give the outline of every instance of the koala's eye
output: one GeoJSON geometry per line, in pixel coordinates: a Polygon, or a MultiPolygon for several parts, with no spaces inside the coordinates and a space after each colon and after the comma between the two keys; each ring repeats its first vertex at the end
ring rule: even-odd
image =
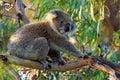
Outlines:
{"type": "Polygon", "coordinates": [[[63,22],[64,21],[59,22],[62,24],[63,22]]]}

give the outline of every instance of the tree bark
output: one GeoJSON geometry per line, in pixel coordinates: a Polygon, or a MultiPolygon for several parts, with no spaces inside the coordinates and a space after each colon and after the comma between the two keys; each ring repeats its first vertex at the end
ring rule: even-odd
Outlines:
{"type": "MultiPolygon", "coordinates": [[[[120,72],[120,65],[116,64],[112,62],[108,61],[105,59],[101,57],[90,56],[92,57],[85,58],[87,59],[79,58],[79,59],[66,62],[66,64],[64,65],[60,65],[57,63],[50,63],[51,67],[51,68],[47,70],[49,71],[62,71],[60,72],[71,70],[78,68],[81,68],[85,66],[90,66],[92,68],[104,71],[104,72],[108,73],[112,76],[113,76],[115,80],[118,80],[118,78],[116,74],[116,70],[118,72],[120,72]]],[[[24,59],[9,55],[1,54],[0,57],[3,61],[7,61],[8,63],[22,66],[30,68],[42,70],[44,69],[42,64],[36,61],[33,61],[24,59]]]]}

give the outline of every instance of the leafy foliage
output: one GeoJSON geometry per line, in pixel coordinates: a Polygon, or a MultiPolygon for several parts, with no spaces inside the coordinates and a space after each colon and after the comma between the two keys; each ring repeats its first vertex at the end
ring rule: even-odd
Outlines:
{"type": "MultiPolygon", "coordinates": [[[[25,2],[26,6],[30,6],[29,7],[27,10],[27,14],[30,20],[34,22],[40,20],[49,10],[54,9],[61,9],[65,11],[71,15],[73,19],[76,23],[78,27],[78,30],[76,34],[75,35],[79,41],[80,43],[78,47],[81,51],[83,49],[80,47],[84,45],[87,51],[91,51],[92,53],[92,55],[94,55],[98,56],[100,52],[98,46],[99,42],[99,38],[98,36],[101,32],[103,24],[104,16],[104,0],[26,0],[25,2]],[[31,4],[26,4],[29,2],[31,4]]],[[[107,80],[108,76],[108,73],[106,76],[106,73],[96,70],[91,69],[91,67],[87,72],[88,66],[87,66],[82,69],[78,69],[70,71],[64,72],[55,72],[41,71],[37,72],[39,73],[39,79],[42,80],[83,80],[107,80]]],[[[17,24],[15,20],[14,22],[14,15],[11,14],[13,13],[8,13],[11,17],[2,16],[4,17],[2,18],[0,18],[0,53],[6,53],[7,51],[7,43],[9,38],[17,29],[17,24]]],[[[107,45],[103,43],[101,48],[103,53],[104,53],[103,56],[108,59],[117,63],[119,59],[119,54],[120,48],[119,51],[114,49],[118,49],[119,48],[112,49],[107,45]]],[[[14,79],[12,75],[7,73],[2,64],[1,62],[0,67],[1,70],[0,75],[1,73],[0,78],[2,80],[12,80],[14,79]]],[[[114,33],[114,41],[117,46],[120,46],[120,31],[114,33]]],[[[66,57],[69,55],[65,55],[66,57]]],[[[17,69],[17,67],[14,68],[17,69]]],[[[104,37],[104,34],[103,35],[104,37]]]]}

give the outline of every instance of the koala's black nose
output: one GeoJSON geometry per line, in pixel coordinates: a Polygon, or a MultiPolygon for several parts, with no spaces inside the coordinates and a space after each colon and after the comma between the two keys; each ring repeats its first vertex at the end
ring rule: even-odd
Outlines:
{"type": "Polygon", "coordinates": [[[65,27],[65,31],[67,32],[71,30],[71,28],[70,23],[67,23],[65,27]]]}

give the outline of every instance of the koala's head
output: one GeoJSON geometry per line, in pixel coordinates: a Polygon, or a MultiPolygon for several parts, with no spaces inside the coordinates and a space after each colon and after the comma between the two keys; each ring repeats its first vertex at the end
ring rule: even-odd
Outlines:
{"type": "Polygon", "coordinates": [[[70,16],[66,13],[60,10],[55,10],[57,9],[53,10],[52,10],[49,12],[48,13],[46,17],[46,18],[49,22],[50,25],[53,30],[59,34],[64,35],[68,34],[69,33],[74,33],[76,31],[77,27],[76,25],[70,16]]]}

